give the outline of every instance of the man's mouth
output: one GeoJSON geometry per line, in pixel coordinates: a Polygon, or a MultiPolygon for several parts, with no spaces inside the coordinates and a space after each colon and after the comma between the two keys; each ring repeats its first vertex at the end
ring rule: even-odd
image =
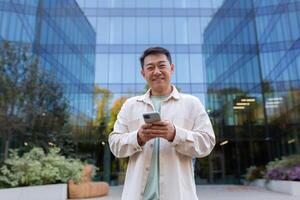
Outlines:
{"type": "Polygon", "coordinates": [[[152,81],[160,81],[165,79],[163,78],[154,78],[156,79],[152,79],[152,81]]]}

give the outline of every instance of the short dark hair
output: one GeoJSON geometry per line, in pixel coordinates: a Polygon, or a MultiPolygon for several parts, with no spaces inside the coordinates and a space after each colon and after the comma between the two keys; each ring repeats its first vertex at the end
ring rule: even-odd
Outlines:
{"type": "Polygon", "coordinates": [[[162,54],[166,56],[170,64],[172,64],[172,61],[170,53],[167,49],[160,47],[149,47],[151,48],[147,48],[143,53],[143,54],[140,58],[141,67],[143,68],[144,64],[144,60],[146,56],[156,54],[162,54]]]}

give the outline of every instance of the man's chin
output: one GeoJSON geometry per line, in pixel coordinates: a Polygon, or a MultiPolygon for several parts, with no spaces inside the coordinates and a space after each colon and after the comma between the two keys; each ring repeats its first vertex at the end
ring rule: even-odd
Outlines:
{"type": "Polygon", "coordinates": [[[168,86],[164,84],[154,84],[150,87],[154,90],[157,91],[164,91],[167,87],[168,89],[168,86]]]}

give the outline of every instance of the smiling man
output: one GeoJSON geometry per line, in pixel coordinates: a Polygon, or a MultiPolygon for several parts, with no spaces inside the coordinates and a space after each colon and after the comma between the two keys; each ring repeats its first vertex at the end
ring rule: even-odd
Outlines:
{"type": "Polygon", "coordinates": [[[129,161],[127,169],[125,183],[122,195],[122,200],[197,200],[192,161],[192,157],[203,157],[208,155],[212,150],[215,144],[215,138],[211,123],[205,109],[198,98],[191,95],[179,93],[175,87],[171,83],[171,78],[174,71],[171,56],[168,50],[160,47],[154,47],[146,49],[140,59],[141,65],[141,74],[147,82],[150,88],[144,95],[130,98],[123,105],[116,121],[113,132],[109,136],[109,142],[112,153],[118,158],[129,157],[129,161]],[[161,120],[156,122],[146,124],[143,119],[143,114],[152,111],[156,111],[160,113],[161,120]]]}

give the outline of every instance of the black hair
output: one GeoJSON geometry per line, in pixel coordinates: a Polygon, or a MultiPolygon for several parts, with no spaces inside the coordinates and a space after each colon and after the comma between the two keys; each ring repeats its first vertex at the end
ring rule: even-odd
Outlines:
{"type": "Polygon", "coordinates": [[[151,48],[147,48],[143,53],[143,54],[140,58],[141,67],[143,68],[144,64],[144,60],[146,56],[156,54],[162,54],[166,56],[170,64],[172,64],[172,61],[170,53],[167,49],[160,47],[149,47],[151,48]]]}

